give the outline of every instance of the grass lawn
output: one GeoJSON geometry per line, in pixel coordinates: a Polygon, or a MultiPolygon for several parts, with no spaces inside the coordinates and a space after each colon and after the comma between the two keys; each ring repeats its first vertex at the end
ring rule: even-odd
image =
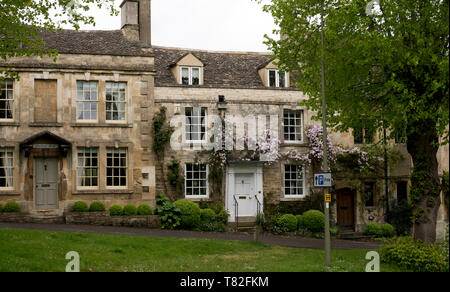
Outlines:
{"type": "MultiPolygon", "coordinates": [[[[9,229],[0,229],[0,272],[7,271],[65,271],[65,267],[69,261],[65,259],[66,252],[75,251],[80,254],[81,271],[127,271],[184,272],[278,272],[317,271],[348,271],[363,272],[368,261],[365,258],[366,250],[332,250],[332,268],[328,269],[324,268],[324,250],[301,249],[273,246],[251,242],[247,242],[207,239],[158,238],[117,235],[9,229]]],[[[396,266],[381,264],[380,271],[403,271],[396,266]]]]}

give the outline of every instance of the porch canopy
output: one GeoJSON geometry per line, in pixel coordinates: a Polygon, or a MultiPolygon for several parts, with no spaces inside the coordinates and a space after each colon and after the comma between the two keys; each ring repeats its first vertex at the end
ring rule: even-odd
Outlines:
{"type": "Polygon", "coordinates": [[[29,153],[34,149],[50,149],[59,150],[65,157],[73,144],[71,142],[59,136],[48,131],[44,131],[39,133],[38,133],[29,137],[20,143],[20,149],[25,151],[25,156],[29,156],[29,153]]]}

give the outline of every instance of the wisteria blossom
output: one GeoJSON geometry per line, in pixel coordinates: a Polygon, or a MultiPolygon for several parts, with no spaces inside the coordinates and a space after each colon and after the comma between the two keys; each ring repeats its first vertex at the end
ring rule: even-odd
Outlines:
{"type": "MultiPolygon", "coordinates": [[[[284,152],[280,150],[282,144],[277,135],[268,129],[261,134],[256,141],[252,138],[245,136],[238,139],[233,139],[233,142],[238,144],[243,145],[244,150],[240,152],[240,157],[234,158],[244,162],[248,162],[257,160],[262,161],[269,165],[282,160],[290,160],[305,166],[309,166],[314,162],[321,163],[324,155],[323,134],[322,126],[317,125],[310,128],[305,132],[309,143],[307,152],[291,149],[284,152]]],[[[362,150],[358,147],[347,149],[339,145],[335,146],[332,142],[330,136],[327,137],[328,160],[331,167],[335,165],[338,160],[346,156],[354,163],[355,170],[361,172],[365,169],[370,169],[371,160],[370,155],[367,151],[362,150]]],[[[215,159],[220,165],[225,166],[231,153],[231,150],[219,150],[214,153],[215,159]]],[[[379,162],[384,161],[382,157],[375,156],[374,159],[379,162]]]]}

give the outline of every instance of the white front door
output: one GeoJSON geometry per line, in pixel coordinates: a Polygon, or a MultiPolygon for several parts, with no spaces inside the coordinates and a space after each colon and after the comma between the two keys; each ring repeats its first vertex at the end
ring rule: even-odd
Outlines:
{"type": "MultiPolygon", "coordinates": [[[[227,177],[226,192],[227,196],[226,203],[226,208],[230,216],[229,221],[234,222],[237,214],[238,217],[257,217],[258,200],[262,204],[263,202],[263,192],[262,171],[262,167],[259,165],[231,165],[227,171],[227,177]]],[[[261,212],[262,210],[262,205],[261,206],[261,212]]]]}
{"type": "Polygon", "coordinates": [[[235,188],[234,195],[238,203],[238,216],[255,216],[256,210],[255,190],[254,179],[254,173],[236,173],[235,176],[235,188]]]}

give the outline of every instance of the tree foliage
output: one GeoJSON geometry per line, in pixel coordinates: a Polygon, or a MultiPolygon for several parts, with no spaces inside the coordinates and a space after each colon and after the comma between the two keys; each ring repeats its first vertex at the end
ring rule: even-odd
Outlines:
{"type": "MultiPolygon", "coordinates": [[[[59,30],[64,25],[69,25],[78,30],[81,24],[87,25],[91,24],[95,25],[94,17],[86,15],[89,10],[91,5],[95,4],[100,8],[105,6],[109,7],[111,15],[117,15],[118,11],[114,7],[114,0],[0,0],[0,58],[5,61],[13,57],[34,56],[57,58],[57,51],[44,48],[44,43],[42,38],[39,34],[40,31],[46,31],[59,30]]],[[[0,68],[0,79],[2,74],[15,79],[19,76],[9,68],[0,68]]]]}
{"type": "Polygon", "coordinates": [[[417,236],[428,241],[434,240],[435,235],[427,224],[435,222],[439,203],[439,181],[436,155],[439,145],[448,143],[449,103],[449,1],[434,0],[430,1],[400,0],[383,1],[343,0],[339,1],[295,0],[272,0],[263,9],[271,14],[279,28],[275,32],[283,36],[279,41],[268,37],[266,42],[282,70],[296,73],[293,78],[297,87],[309,97],[303,104],[317,112],[317,118],[321,117],[321,58],[325,60],[327,115],[328,125],[338,131],[347,131],[352,128],[388,129],[388,139],[400,134],[406,137],[407,148],[413,159],[412,193],[417,195],[415,208],[422,211],[415,222],[424,228],[416,226],[415,231],[423,234],[417,236]],[[322,10],[324,19],[325,48],[323,56],[321,49],[321,16],[322,10]]]}

